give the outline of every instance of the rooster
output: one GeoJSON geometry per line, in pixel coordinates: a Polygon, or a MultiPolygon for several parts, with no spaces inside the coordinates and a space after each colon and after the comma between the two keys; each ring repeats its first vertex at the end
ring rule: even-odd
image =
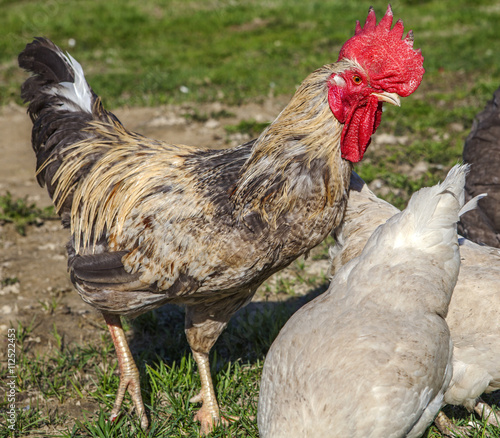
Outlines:
{"type": "MultiPolygon", "coordinates": [[[[485,418],[494,428],[499,425],[490,407],[478,397],[485,392],[492,392],[500,389],[500,328],[497,322],[500,303],[500,249],[481,245],[459,236],[461,264],[457,283],[454,290],[446,320],[448,324],[454,346],[453,377],[444,398],[444,403],[464,406],[470,411],[474,411],[485,418]]],[[[377,197],[354,171],[351,177],[349,200],[342,224],[332,232],[337,243],[330,249],[332,274],[336,273],[342,266],[361,253],[367,241],[376,228],[400,212],[396,207],[377,197]]],[[[467,435],[471,431],[464,427],[455,426],[441,411],[435,422],[442,433],[449,434],[450,430],[459,435],[467,435]]],[[[466,179],[465,192],[467,197],[469,174],[466,179]]],[[[467,217],[473,210],[462,217],[467,217]]]]}
{"type": "Polygon", "coordinates": [[[22,86],[21,94],[33,123],[32,144],[37,157],[38,183],[46,186],[64,225],[70,228],[71,236],[68,246],[68,262],[71,279],[83,300],[102,312],[111,334],[119,362],[120,382],[111,418],[117,417],[125,394],[128,390],[144,429],[149,425],[142,399],[138,372],[120,322],[120,315],[134,317],[166,303],[184,304],[186,309],[185,332],[200,374],[201,392],[190,401],[203,403],[194,420],[200,421],[202,433],[207,433],[218,423],[227,421],[221,416],[210,374],[209,352],[232,315],[249,301],[262,282],[320,243],[342,219],[348,196],[349,179],[353,163],[360,161],[381,119],[383,102],[400,105],[399,97],[411,95],[420,84],[424,71],[421,50],[413,50],[413,33],[403,38],[404,27],[401,19],[392,27],[393,15],[390,5],[378,26],[374,10],[370,8],[364,27],[357,23],[354,36],[343,45],[336,63],[325,65],[308,76],[276,119],[253,141],[231,149],[215,150],[157,142],[127,130],[103,105],[87,83],[81,65],[47,39],[37,38],[19,55],[19,66],[34,74],[22,86]]]}
{"type": "Polygon", "coordinates": [[[285,325],[274,342],[265,360],[261,382],[258,413],[259,432],[262,438],[355,437],[387,438],[420,437],[437,414],[452,376],[452,344],[445,318],[452,293],[458,277],[460,262],[456,225],[460,213],[476,206],[476,198],[463,207],[466,166],[454,166],[443,183],[421,190],[413,195],[406,210],[393,216],[372,234],[360,255],[344,265],[333,278],[328,291],[298,310],[285,325]]]}

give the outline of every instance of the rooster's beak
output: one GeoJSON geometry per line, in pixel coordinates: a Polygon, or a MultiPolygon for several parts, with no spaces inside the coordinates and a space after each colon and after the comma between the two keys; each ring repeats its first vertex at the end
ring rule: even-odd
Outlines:
{"type": "Polygon", "coordinates": [[[371,94],[377,97],[379,101],[384,101],[397,106],[401,106],[400,100],[398,94],[394,93],[384,92],[380,93],[373,93],[371,94]]]}

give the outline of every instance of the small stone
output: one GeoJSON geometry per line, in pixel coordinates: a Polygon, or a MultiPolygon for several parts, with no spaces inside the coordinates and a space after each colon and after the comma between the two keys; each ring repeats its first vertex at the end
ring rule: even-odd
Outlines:
{"type": "Polygon", "coordinates": [[[209,119],[205,124],[204,126],[209,129],[214,129],[220,126],[220,124],[217,120],[213,119],[209,119]]]}
{"type": "Polygon", "coordinates": [[[0,308],[0,313],[5,314],[7,315],[12,313],[12,306],[8,305],[5,305],[0,308]]]}
{"type": "Polygon", "coordinates": [[[369,184],[369,188],[372,190],[378,190],[382,188],[384,184],[384,182],[380,179],[375,179],[369,184]]]}
{"type": "Polygon", "coordinates": [[[460,123],[454,122],[455,123],[450,123],[449,128],[451,131],[458,132],[462,132],[464,129],[464,125],[460,123]]]}
{"type": "Polygon", "coordinates": [[[54,251],[60,246],[53,243],[47,243],[38,247],[38,250],[43,251],[49,250],[50,251],[54,251]]]}
{"type": "Polygon", "coordinates": [[[0,295],[15,294],[19,294],[20,290],[20,285],[19,283],[15,283],[13,284],[7,285],[0,288],[0,295]]]}
{"type": "Polygon", "coordinates": [[[398,144],[403,145],[407,143],[408,141],[408,137],[406,136],[396,136],[392,134],[385,133],[381,133],[374,136],[374,140],[377,144],[390,145],[396,145],[398,144]]]}
{"type": "Polygon", "coordinates": [[[428,163],[424,162],[425,161],[421,161],[417,163],[411,168],[410,172],[407,172],[410,177],[419,177],[426,173],[428,171],[429,167],[428,163]]]}

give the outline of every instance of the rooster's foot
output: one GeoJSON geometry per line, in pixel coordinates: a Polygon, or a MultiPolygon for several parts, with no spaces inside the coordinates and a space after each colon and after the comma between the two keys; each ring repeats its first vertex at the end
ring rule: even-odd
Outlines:
{"type": "Polygon", "coordinates": [[[229,424],[228,420],[220,415],[219,411],[207,408],[206,409],[204,404],[200,409],[194,416],[194,421],[197,421],[201,423],[201,435],[207,435],[212,432],[215,427],[219,424],[225,426],[229,424]]]}
{"type": "Polygon", "coordinates": [[[110,421],[114,421],[119,414],[125,394],[128,391],[134,404],[136,412],[140,419],[142,429],[148,429],[148,420],[142,399],[140,383],[139,372],[129,348],[120,320],[119,316],[106,313],[102,313],[105,319],[109,329],[115,348],[118,360],[120,375],[120,381],[113,408],[111,412],[110,421]]]}
{"type": "Polygon", "coordinates": [[[141,429],[146,430],[149,424],[142,399],[138,372],[137,375],[120,376],[120,384],[116,396],[115,403],[110,415],[110,421],[113,422],[118,417],[124,397],[126,391],[128,391],[133,402],[137,414],[140,419],[141,429]]]}

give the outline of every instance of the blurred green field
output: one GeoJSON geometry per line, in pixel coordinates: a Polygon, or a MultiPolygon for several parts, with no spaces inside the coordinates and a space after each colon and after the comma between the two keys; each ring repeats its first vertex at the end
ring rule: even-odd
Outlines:
{"type": "MultiPolygon", "coordinates": [[[[110,109],[120,106],[152,106],[169,103],[218,101],[230,105],[265,99],[269,96],[291,96],[299,83],[312,71],[324,64],[336,61],[339,48],[353,33],[356,19],[364,21],[369,3],[360,1],[240,0],[198,0],[144,1],[50,0],[44,2],[27,0],[1,0],[0,29],[0,105],[12,101],[20,103],[19,86],[25,76],[17,66],[16,56],[34,36],[48,36],[82,63],[89,82],[110,109]]],[[[446,170],[460,159],[464,139],[477,112],[482,109],[500,83],[500,61],[497,28],[500,17],[500,1],[482,0],[472,3],[466,0],[424,1],[410,0],[392,2],[395,18],[402,17],[407,30],[414,30],[416,47],[422,48],[426,73],[418,91],[404,100],[402,108],[388,108],[379,132],[386,132],[408,139],[404,147],[387,146],[382,157],[369,158],[371,153],[356,169],[369,182],[378,177],[395,189],[384,197],[402,208],[411,193],[423,185],[433,184],[444,176],[446,170]],[[415,164],[419,161],[431,163],[430,171],[415,178],[400,173],[399,166],[403,163],[415,164]]],[[[378,0],[372,3],[380,19],[388,4],[378,0]]]]}
{"type": "MultiPolygon", "coordinates": [[[[1,0],[0,79],[1,103],[18,98],[19,82],[22,78],[16,64],[16,56],[34,36],[48,36],[82,62],[89,81],[110,107],[124,104],[141,105],[155,105],[167,102],[220,100],[233,104],[268,95],[271,87],[275,94],[291,94],[298,83],[311,71],[326,63],[335,61],[341,44],[353,34],[355,19],[364,20],[370,2],[350,1],[251,0],[247,1],[224,0],[120,1],[75,0],[61,1],[1,0]],[[189,93],[181,93],[180,86],[188,87],[189,93]]],[[[415,45],[423,49],[427,73],[423,87],[427,91],[439,92],[463,100],[467,96],[483,100],[496,88],[500,73],[500,59],[495,49],[498,45],[497,25],[500,17],[500,4],[493,1],[412,1],[392,2],[395,18],[403,17],[408,30],[413,29],[415,33],[415,45]]],[[[380,17],[387,6],[387,2],[377,0],[372,3],[380,17]]],[[[419,107],[418,114],[427,113],[426,108],[419,107]]]]}
{"type": "MultiPolygon", "coordinates": [[[[371,3],[380,20],[387,6],[386,1],[220,0],[173,0],[169,1],[93,0],[0,0],[0,105],[21,104],[19,88],[26,75],[17,67],[17,55],[34,36],[47,36],[82,63],[88,81],[108,108],[217,101],[229,106],[293,94],[297,85],[312,71],[326,63],[335,62],[342,43],[352,35],[357,18],[363,22],[371,3]]],[[[430,0],[392,1],[395,18],[403,18],[406,30],[414,30],[416,47],[422,49],[426,74],[418,91],[402,101],[402,108],[387,108],[378,132],[406,140],[368,151],[365,160],[355,167],[366,181],[381,180],[392,189],[384,197],[402,208],[413,191],[442,179],[449,167],[461,159],[463,143],[475,118],[500,84],[500,46],[498,35],[500,1],[430,0]],[[417,175],[404,171],[423,161],[427,168],[417,175]]],[[[21,353],[19,383],[22,392],[36,386],[43,399],[54,398],[61,403],[89,398],[100,403],[100,413],[84,422],[68,424],[64,412],[49,413],[36,406],[19,411],[17,435],[11,435],[0,426],[0,436],[48,436],[42,431],[60,429],[58,436],[135,436],[197,436],[198,426],[191,421],[195,406],[186,402],[199,385],[183,334],[181,313],[174,315],[172,327],[166,327],[163,314],[154,312],[133,322],[136,332],[145,337],[143,356],[138,361],[144,386],[145,401],[151,413],[152,431],[139,431],[133,415],[122,418],[115,424],[104,422],[118,384],[114,352],[105,331],[101,344],[77,347],[60,345],[55,324],[53,336],[56,348],[42,358],[26,349],[21,353]],[[172,355],[160,344],[171,334],[171,348],[172,355]],[[85,378],[76,373],[75,369],[86,369],[85,378]],[[170,356],[183,359],[169,362],[170,356]]],[[[255,420],[258,383],[265,351],[292,311],[277,306],[255,325],[256,311],[245,311],[224,333],[211,355],[218,396],[227,414],[241,417],[238,422],[216,431],[213,436],[258,437],[255,420]],[[228,364],[227,357],[239,359],[228,364]]],[[[265,286],[274,294],[290,294],[301,284],[318,291],[324,290],[326,278],[309,275],[299,261],[293,267],[296,277],[265,286]]],[[[18,327],[19,344],[27,340],[31,327],[18,327]]],[[[248,130],[255,122],[244,121],[226,130],[248,130]]],[[[461,410],[453,420],[464,425],[470,417],[461,410]]],[[[475,436],[497,436],[494,431],[479,428],[475,436]]],[[[427,434],[428,438],[442,437],[433,427],[427,434]]],[[[327,245],[322,246],[318,257],[326,258],[327,245]]],[[[0,398],[0,419],[4,415],[0,398]]]]}

